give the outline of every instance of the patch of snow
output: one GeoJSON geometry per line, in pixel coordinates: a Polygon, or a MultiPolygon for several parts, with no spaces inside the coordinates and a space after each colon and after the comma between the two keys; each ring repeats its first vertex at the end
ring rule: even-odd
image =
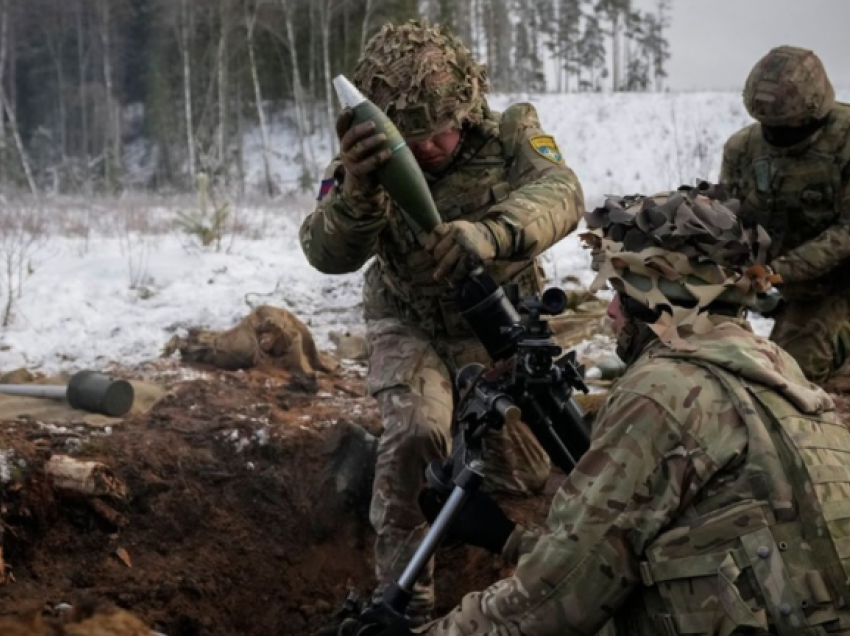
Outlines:
{"type": "MultiPolygon", "coordinates": [[[[299,225],[315,204],[314,195],[287,195],[272,203],[233,206],[242,230],[226,237],[220,251],[195,245],[189,237],[174,230],[174,220],[192,201],[155,198],[118,201],[114,207],[102,201],[70,203],[55,200],[55,214],[50,215],[53,231],[26,276],[20,298],[16,299],[12,324],[0,331],[0,371],[23,367],[47,373],[119,365],[172,373],[176,380],[203,378],[205,373],[158,362],[162,347],[174,334],[184,334],[191,326],[222,331],[233,326],[257,305],[267,303],[290,310],[310,326],[320,348],[330,349],[329,332],[362,328],[361,305],[362,272],[331,276],[319,273],[307,263],[298,241],[299,225]],[[91,224],[90,231],[76,233],[69,228],[84,221],[91,224]]],[[[738,93],[687,93],[641,94],[613,93],[554,95],[494,95],[490,104],[497,110],[524,99],[536,104],[543,128],[555,137],[564,155],[581,180],[589,208],[600,203],[605,194],[650,193],[693,182],[698,178],[717,179],[724,140],[750,121],[738,93]]],[[[546,253],[541,259],[552,284],[572,276],[586,286],[594,277],[575,232],[546,253]]],[[[273,170],[289,183],[297,180],[298,169],[291,132],[278,125],[272,145],[279,150],[273,170]]],[[[331,158],[326,133],[312,145],[317,171],[331,158]]],[[[251,154],[251,179],[259,179],[262,163],[257,152],[251,154]]],[[[772,321],[756,318],[753,322],[758,333],[768,334],[772,321]]],[[[364,364],[343,362],[343,370],[362,373],[364,364]]],[[[603,348],[596,340],[583,344],[584,349],[603,348]]],[[[839,99],[850,100],[850,91],[839,91],[839,99]]]]}
{"type": "Polygon", "coordinates": [[[6,484],[11,481],[11,465],[14,458],[14,451],[10,449],[0,449],[0,483],[6,484]]]}

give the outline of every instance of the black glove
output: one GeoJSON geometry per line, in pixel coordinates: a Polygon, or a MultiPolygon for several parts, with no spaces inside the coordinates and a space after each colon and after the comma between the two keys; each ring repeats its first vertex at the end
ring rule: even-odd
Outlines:
{"type": "Polygon", "coordinates": [[[350,617],[347,618],[335,620],[333,624],[324,627],[317,631],[313,636],[357,636],[358,630],[362,623],[356,618],[350,617]]]}
{"type": "MultiPolygon", "coordinates": [[[[471,494],[451,524],[446,537],[446,542],[459,542],[483,548],[495,554],[500,554],[516,525],[504,512],[498,504],[488,496],[476,491],[471,494]]],[[[447,499],[431,488],[424,488],[419,495],[419,506],[429,523],[433,523],[447,499]]]]}
{"type": "Polygon", "coordinates": [[[407,619],[381,606],[372,605],[365,607],[357,602],[356,597],[351,601],[347,600],[345,606],[336,615],[332,624],[319,630],[314,636],[407,636],[412,634],[407,619]]]}
{"type": "Polygon", "coordinates": [[[400,620],[383,629],[379,628],[380,631],[371,631],[362,633],[358,633],[358,636],[413,636],[413,633],[410,629],[409,625],[406,621],[400,620]]]}
{"type": "Polygon", "coordinates": [[[340,159],[346,171],[342,189],[349,194],[355,191],[369,193],[377,187],[377,168],[391,158],[391,152],[386,146],[386,135],[376,131],[375,124],[369,121],[352,126],[354,115],[350,109],[343,109],[338,116],[336,123],[337,134],[340,140],[340,159]]]}
{"type": "Polygon", "coordinates": [[[333,625],[320,629],[314,636],[407,636],[412,635],[407,620],[399,619],[389,622],[384,621],[372,622],[367,618],[361,617],[359,618],[347,618],[333,625]]]}

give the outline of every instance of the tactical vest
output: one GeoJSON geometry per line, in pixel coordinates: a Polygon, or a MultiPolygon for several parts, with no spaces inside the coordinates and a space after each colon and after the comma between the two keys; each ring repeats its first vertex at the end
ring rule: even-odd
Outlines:
{"type": "Polygon", "coordinates": [[[803,414],[777,392],[762,386],[748,385],[726,371],[699,360],[689,360],[712,373],[721,382],[747,430],[747,454],[715,478],[691,506],[648,546],[639,570],[644,586],[635,593],[617,617],[617,636],[716,634],[723,636],[742,634],[775,634],[779,636],[823,636],[850,632],[850,431],[836,418],[811,416],[803,414]]]}
{"type": "Polygon", "coordinates": [[[847,158],[846,147],[850,133],[850,105],[838,104],[833,110],[826,125],[817,134],[816,140],[802,141],[799,148],[779,149],[769,145],[763,138],[759,125],[750,126],[740,149],[737,170],[742,182],[734,184],[736,194],[742,198],[741,216],[764,226],[772,238],[770,257],[775,258],[814,238],[837,221],[840,211],[842,188],[842,157],[847,158]]]}
{"type": "MultiPolygon", "coordinates": [[[[377,258],[365,275],[364,300],[366,318],[397,317],[423,330],[436,340],[461,340],[475,338],[459,314],[452,289],[444,282],[437,283],[433,278],[435,265],[428,252],[423,248],[397,208],[390,202],[388,229],[381,236],[377,258]]],[[[499,113],[491,113],[482,123],[466,132],[458,158],[458,166],[431,184],[432,195],[443,220],[447,222],[462,219],[474,222],[484,217],[493,205],[506,199],[512,190],[508,175],[512,161],[513,139],[517,131],[502,123],[499,113]]],[[[541,292],[542,276],[539,266],[532,260],[512,262],[498,261],[486,267],[499,285],[510,281],[518,283],[521,296],[541,292]]]]}

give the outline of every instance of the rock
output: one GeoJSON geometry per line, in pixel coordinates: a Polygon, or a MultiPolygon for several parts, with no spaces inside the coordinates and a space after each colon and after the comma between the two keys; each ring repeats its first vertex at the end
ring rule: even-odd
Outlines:
{"type": "Polygon", "coordinates": [[[335,346],[335,354],[338,359],[344,359],[356,361],[364,361],[368,359],[368,348],[366,338],[360,335],[354,335],[350,333],[330,332],[329,337],[335,346]]]}

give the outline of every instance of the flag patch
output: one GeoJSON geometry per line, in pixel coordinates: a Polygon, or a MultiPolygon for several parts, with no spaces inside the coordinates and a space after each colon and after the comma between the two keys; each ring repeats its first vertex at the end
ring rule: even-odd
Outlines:
{"type": "Polygon", "coordinates": [[[317,199],[319,201],[323,199],[333,187],[335,184],[335,179],[334,177],[322,180],[318,194],[317,199]]]}
{"type": "Polygon", "coordinates": [[[531,145],[535,152],[546,159],[554,163],[559,164],[563,161],[562,155],[553,137],[548,135],[535,135],[529,139],[531,145]]]}

